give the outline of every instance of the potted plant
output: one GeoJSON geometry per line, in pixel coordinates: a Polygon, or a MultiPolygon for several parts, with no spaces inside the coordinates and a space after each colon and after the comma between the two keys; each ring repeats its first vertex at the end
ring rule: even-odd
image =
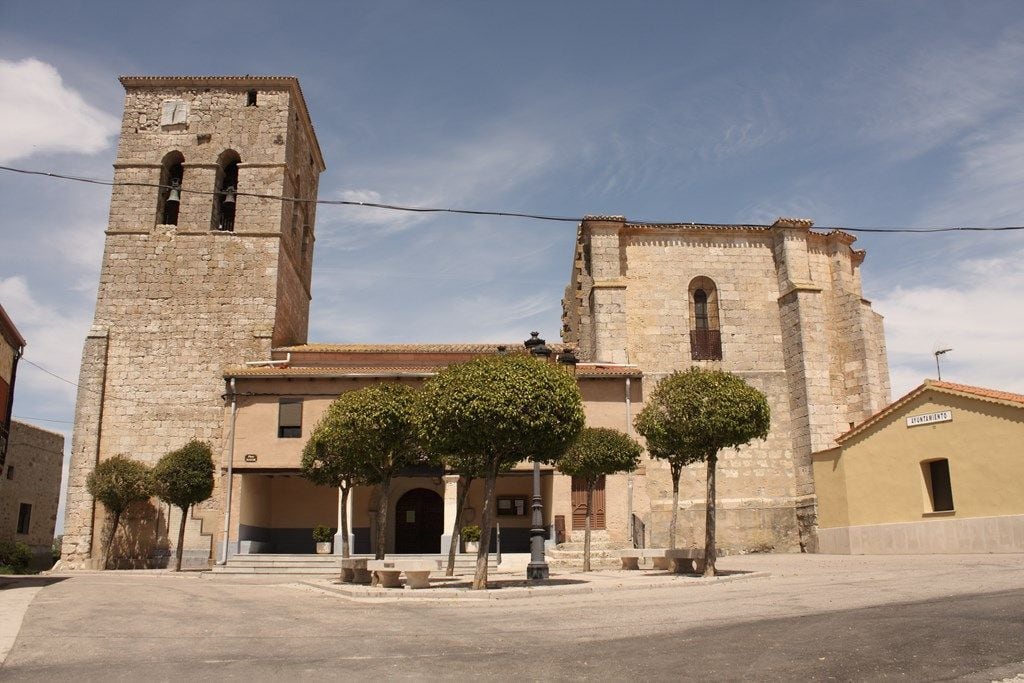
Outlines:
{"type": "Polygon", "coordinates": [[[312,533],[313,539],[316,543],[316,554],[330,554],[332,550],[333,531],[330,527],[319,525],[314,528],[312,533]]]}
{"type": "Polygon", "coordinates": [[[468,525],[461,528],[461,536],[464,543],[465,552],[470,553],[478,552],[481,533],[480,527],[476,525],[468,525]]]}

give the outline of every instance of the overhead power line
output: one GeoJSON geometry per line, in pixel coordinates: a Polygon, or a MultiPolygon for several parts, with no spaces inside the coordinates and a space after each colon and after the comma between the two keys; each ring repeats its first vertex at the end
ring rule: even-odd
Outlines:
{"type": "MultiPolygon", "coordinates": [[[[465,215],[523,218],[551,222],[579,223],[584,217],[562,216],[508,211],[414,206],[347,200],[309,199],[262,193],[248,192],[235,190],[236,196],[287,202],[334,206],[348,206],[414,213],[443,213],[465,215]]],[[[818,230],[835,230],[856,233],[899,234],[961,232],[995,232],[1024,230],[1024,225],[1005,226],[945,226],[916,228],[902,227],[879,227],[815,226],[818,230]]],[[[0,166],[0,170],[16,173],[112,187],[124,186],[169,189],[170,185],[133,181],[116,181],[75,176],[59,173],[0,166]]],[[[656,221],[634,220],[630,222],[653,227],[687,225],[719,225],[723,227],[748,228],[750,224],[721,223],[701,221],[656,221]]],[[[218,191],[178,187],[179,192],[211,196],[218,195],[218,191]]]]}

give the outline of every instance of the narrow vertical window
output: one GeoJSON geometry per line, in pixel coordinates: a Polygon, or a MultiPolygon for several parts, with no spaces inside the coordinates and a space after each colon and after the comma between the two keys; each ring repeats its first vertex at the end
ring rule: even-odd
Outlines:
{"type": "Polygon", "coordinates": [[[236,208],[239,176],[240,156],[232,150],[227,150],[220,155],[216,180],[213,225],[215,229],[222,231],[233,231],[235,227],[236,208]]]}
{"type": "Polygon", "coordinates": [[[688,288],[691,360],[721,360],[723,356],[719,321],[717,288],[714,282],[709,278],[702,276],[693,279],[688,288]]]}
{"type": "Polygon", "coordinates": [[[250,107],[252,106],[256,106],[257,102],[257,90],[253,89],[249,89],[246,94],[246,106],[250,107]]]}
{"type": "Polygon", "coordinates": [[[20,503],[17,527],[17,534],[28,534],[30,529],[32,505],[25,503],[20,503]]]}
{"type": "Polygon", "coordinates": [[[184,156],[179,152],[175,151],[166,154],[162,162],[158,194],[158,223],[166,225],[178,225],[181,197],[181,191],[184,175],[184,156]]]}
{"type": "Polygon", "coordinates": [[[278,438],[301,438],[302,434],[302,408],[303,402],[301,398],[288,398],[279,400],[279,415],[278,438]]]}
{"type": "Polygon", "coordinates": [[[709,329],[709,322],[707,306],[707,302],[708,298],[706,292],[702,289],[697,289],[694,293],[693,297],[695,312],[695,326],[697,330],[705,330],[709,329]]]}
{"type": "Polygon", "coordinates": [[[929,500],[932,512],[950,512],[955,510],[954,506],[951,485],[951,481],[948,458],[922,462],[923,473],[925,477],[929,500]]]}

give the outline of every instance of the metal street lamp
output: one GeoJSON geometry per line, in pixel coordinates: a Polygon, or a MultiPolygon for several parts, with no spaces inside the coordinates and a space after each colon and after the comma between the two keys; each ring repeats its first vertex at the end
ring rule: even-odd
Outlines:
{"type": "MultiPolygon", "coordinates": [[[[535,460],[533,464],[533,486],[531,532],[531,558],[527,568],[527,580],[544,580],[549,578],[549,568],[545,557],[544,546],[546,534],[543,521],[543,507],[541,495],[540,476],[540,462],[535,460]]],[[[545,344],[545,340],[539,338],[539,333],[534,331],[524,345],[532,356],[545,362],[552,352],[545,344]]]]}
{"type": "Polygon", "coordinates": [[[936,363],[938,379],[941,381],[941,369],[940,365],[939,356],[944,354],[953,350],[952,348],[944,348],[946,349],[941,349],[934,352],[936,363]]]}

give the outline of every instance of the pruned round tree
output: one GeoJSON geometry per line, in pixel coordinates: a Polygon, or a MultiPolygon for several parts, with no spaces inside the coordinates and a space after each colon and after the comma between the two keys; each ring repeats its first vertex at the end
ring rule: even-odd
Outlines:
{"type": "MultiPolygon", "coordinates": [[[[652,456],[661,457],[671,455],[683,463],[702,461],[707,463],[707,491],[705,537],[705,576],[714,576],[717,551],[715,537],[716,498],[715,479],[718,452],[725,448],[741,446],[756,438],[766,439],[770,426],[770,409],[765,395],[738,376],[727,372],[706,370],[695,367],[683,372],[676,371],[659,382],[646,405],[635,421],[636,430],[647,439],[652,456]]],[[[674,489],[673,524],[678,504],[678,473],[673,464],[674,489]]]]}
{"type": "Polygon", "coordinates": [[[118,455],[100,462],[87,477],[86,486],[89,493],[104,506],[111,516],[111,528],[104,545],[103,560],[103,569],[107,568],[112,545],[122,516],[132,504],[146,501],[152,496],[153,484],[150,468],[145,463],[118,455]]]}
{"type": "Polygon", "coordinates": [[[334,453],[332,463],[324,474],[328,482],[331,477],[344,474],[362,484],[379,486],[375,557],[382,560],[385,554],[388,505],[391,481],[399,470],[424,461],[423,451],[419,448],[414,418],[417,392],[409,386],[384,382],[341,394],[331,405],[324,419],[327,423],[324,439],[324,457],[329,451],[334,453]]]}
{"type": "Polygon", "coordinates": [[[642,449],[635,439],[617,430],[606,428],[588,428],[582,430],[575,441],[558,461],[557,468],[563,473],[582,480],[587,486],[584,544],[584,554],[583,571],[587,572],[591,570],[591,535],[594,488],[602,477],[620,472],[632,471],[638,466],[642,449]]]}
{"type": "Polygon", "coordinates": [[[483,458],[484,498],[481,523],[482,533],[473,585],[474,590],[487,588],[487,560],[494,514],[494,494],[497,477],[502,470],[525,460],[555,462],[583,428],[584,418],[581,397],[574,377],[562,367],[522,354],[482,356],[466,363],[451,365],[426,383],[421,400],[419,422],[421,438],[431,452],[483,458]]]}
{"type": "Polygon", "coordinates": [[[346,512],[352,487],[360,482],[363,463],[359,452],[349,447],[347,438],[346,403],[339,399],[331,403],[313,430],[303,450],[300,468],[303,477],[315,484],[339,489],[341,493],[341,514],[342,558],[350,557],[348,516],[346,512]]]}
{"type": "Polygon", "coordinates": [[[166,454],[157,462],[153,469],[154,491],[161,500],[180,509],[181,515],[175,561],[175,571],[181,571],[185,529],[188,511],[192,506],[208,499],[212,494],[214,486],[214,466],[211,447],[209,443],[193,439],[180,448],[166,454]]]}

